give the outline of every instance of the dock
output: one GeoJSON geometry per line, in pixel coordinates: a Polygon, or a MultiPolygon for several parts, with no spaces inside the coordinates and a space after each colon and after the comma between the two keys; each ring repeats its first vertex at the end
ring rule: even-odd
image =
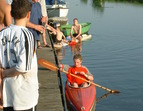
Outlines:
{"type": "MultiPolygon", "coordinates": [[[[39,100],[37,108],[37,111],[66,111],[65,104],[63,89],[62,83],[60,83],[60,73],[57,71],[52,71],[44,68],[40,66],[39,66],[38,70],[39,84],[39,100]]],[[[50,62],[54,63],[56,65],[58,61],[57,62],[57,57],[54,52],[54,50],[51,46],[51,48],[46,48],[38,49],[37,52],[37,56],[38,58],[42,58],[48,60],[50,62]]],[[[50,39],[47,33],[46,32],[47,38],[47,43],[50,44],[51,44],[50,39]]],[[[42,44],[42,39],[41,42],[42,44]]]]}

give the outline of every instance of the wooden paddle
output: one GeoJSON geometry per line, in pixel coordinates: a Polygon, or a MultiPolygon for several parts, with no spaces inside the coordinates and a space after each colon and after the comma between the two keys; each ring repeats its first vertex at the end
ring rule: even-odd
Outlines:
{"type": "MultiPolygon", "coordinates": [[[[46,60],[42,59],[38,59],[38,64],[46,68],[54,71],[59,70],[65,73],[65,74],[69,74],[70,73],[64,70],[61,70],[58,68],[52,63],[46,60]]],[[[100,85],[90,81],[80,77],[71,73],[70,74],[70,75],[79,79],[83,80],[92,84],[98,87],[108,91],[108,92],[112,93],[116,94],[115,93],[117,94],[118,93],[120,93],[120,91],[114,90],[112,90],[103,86],[100,85]]]]}

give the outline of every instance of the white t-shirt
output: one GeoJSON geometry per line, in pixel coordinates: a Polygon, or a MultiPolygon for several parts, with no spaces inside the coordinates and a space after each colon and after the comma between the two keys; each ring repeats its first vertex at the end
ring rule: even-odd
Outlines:
{"type": "Polygon", "coordinates": [[[14,110],[22,110],[29,109],[38,104],[38,95],[39,97],[38,91],[38,87],[37,68],[37,60],[35,48],[35,43],[36,43],[32,33],[26,28],[21,26],[11,25],[10,26],[0,31],[0,64],[1,64],[3,68],[10,68],[15,67],[16,70],[20,72],[24,72],[25,73],[18,76],[4,78],[3,83],[3,107],[10,107],[10,106],[14,108],[14,110]]]}

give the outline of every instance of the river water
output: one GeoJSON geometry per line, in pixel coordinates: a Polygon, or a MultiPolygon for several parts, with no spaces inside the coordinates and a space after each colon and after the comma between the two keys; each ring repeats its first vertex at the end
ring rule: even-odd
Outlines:
{"type": "MultiPolygon", "coordinates": [[[[68,5],[69,9],[68,18],[68,22],[71,23],[73,22],[73,18],[77,17],[79,20],[79,22],[92,22],[91,28],[88,34],[92,34],[92,39],[84,42],[81,47],[72,47],[67,46],[62,49],[58,54],[62,60],[61,62],[65,64],[73,64],[72,58],[74,54],[79,50],[83,57],[83,65],[87,66],[90,71],[94,76],[94,82],[101,85],[114,90],[118,90],[122,93],[114,95],[112,93],[108,96],[101,99],[100,97],[108,92],[102,89],[97,88],[97,99],[98,101],[96,105],[96,111],[143,111],[143,93],[142,95],[143,87],[143,5],[125,2],[102,2],[98,4],[94,3],[94,1],[90,0],[67,0],[68,5]]],[[[64,74],[63,77],[64,82],[66,81],[66,77],[64,74]]]]}

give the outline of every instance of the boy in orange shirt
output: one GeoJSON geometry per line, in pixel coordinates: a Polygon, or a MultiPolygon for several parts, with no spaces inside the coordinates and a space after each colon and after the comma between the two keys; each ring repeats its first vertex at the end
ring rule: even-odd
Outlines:
{"type": "Polygon", "coordinates": [[[76,54],[76,56],[75,54],[73,58],[74,64],[73,66],[65,65],[60,65],[63,70],[64,68],[64,70],[69,72],[69,75],[68,73],[67,75],[67,79],[71,86],[76,87],[74,88],[83,87],[87,87],[88,85],[88,83],[78,78],[74,77],[71,75],[70,76],[70,72],[72,74],[74,74],[82,78],[86,79],[90,81],[93,81],[94,77],[93,79],[93,76],[85,66],[82,66],[82,56],[80,54],[76,54]]]}

